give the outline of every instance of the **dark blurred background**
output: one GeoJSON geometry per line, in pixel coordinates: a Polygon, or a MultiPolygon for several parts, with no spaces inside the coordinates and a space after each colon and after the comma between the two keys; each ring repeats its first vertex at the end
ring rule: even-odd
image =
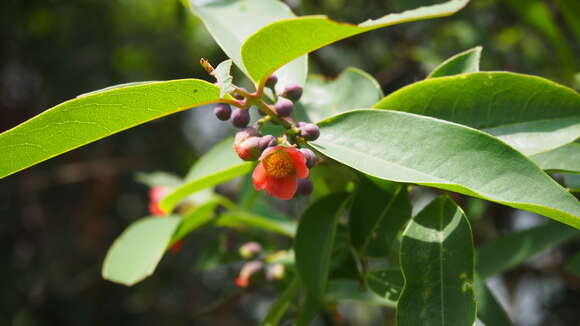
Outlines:
{"type": "MultiPolygon", "coordinates": [[[[161,170],[183,175],[198,156],[232,129],[221,125],[216,131],[206,109],[181,113],[129,130],[50,160],[0,181],[0,325],[27,326],[44,325],[252,325],[256,323],[255,314],[264,312],[263,298],[271,300],[275,293],[266,287],[257,294],[252,289],[240,296],[233,282],[239,266],[216,267],[211,252],[238,250],[223,243],[229,231],[217,232],[201,231],[188,238],[181,253],[167,256],[154,276],[131,289],[100,279],[100,268],[109,245],[131,222],[147,214],[147,188],[134,180],[135,173],[161,170]]],[[[177,0],[2,0],[0,4],[0,131],[4,131],[57,104],[83,93],[121,83],[145,80],[162,80],[195,77],[209,79],[198,63],[200,56],[217,63],[226,58],[198,20],[177,0]]],[[[320,50],[310,56],[311,71],[335,77],[346,66],[354,66],[372,73],[387,93],[425,77],[432,68],[451,55],[478,45],[484,46],[482,70],[504,70],[539,75],[578,89],[580,84],[578,17],[580,12],[567,12],[560,7],[562,1],[473,0],[467,9],[452,17],[391,27],[358,36],[320,50]]],[[[542,270],[556,264],[580,247],[577,242],[549,253],[514,272],[497,289],[527,298],[511,305],[511,314],[519,325],[579,325],[580,281],[575,279],[563,281],[560,274],[546,276],[542,270]]],[[[326,14],[341,21],[358,22],[391,12],[436,2],[424,0],[385,1],[341,0],[314,1],[288,0],[288,4],[299,14],[326,14]]],[[[518,217],[506,218],[513,212],[493,205],[482,208],[481,239],[521,227],[518,217]]],[[[523,226],[533,224],[533,217],[525,217],[523,226]]]]}

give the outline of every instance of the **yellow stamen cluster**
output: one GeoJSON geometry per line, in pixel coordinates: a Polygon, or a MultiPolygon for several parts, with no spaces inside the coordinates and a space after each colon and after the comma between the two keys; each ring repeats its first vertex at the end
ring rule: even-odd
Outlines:
{"type": "Polygon", "coordinates": [[[265,169],[267,174],[274,177],[279,178],[287,176],[291,174],[295,173],[295,169],[294,162],[291,156],[283,150],[278,150],[271,153],[262,160],[265,169]]]}

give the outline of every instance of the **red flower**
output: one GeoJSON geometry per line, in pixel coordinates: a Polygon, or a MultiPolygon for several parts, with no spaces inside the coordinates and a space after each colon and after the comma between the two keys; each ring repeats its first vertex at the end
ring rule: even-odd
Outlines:
{"type": "Polygon", "coordinates": [[[167,215],[159,206],[159,202],[171,191],[169,188],[165,187],[155,186],[157,187],[152,187],[149,192],[149,197],[150,201],[149,206],[149,210],[152,215],[158,216],[162,216],[167,215]]]}
{"type": "Polygon", "coordinates": [[[265,189],[270,195],[281,199],[288,200],[293,197],[297,189],[297,178],[303,179],[308,177],[309,171],[306,165],[306,160],[303,154],[296,148],[277,146],[266,149],[259,159],[260,161],[253,173],[252,178],[255,189],[259,191],[265,189]]]}
{"type": "MultiPolygon", "coordinates": [[[[157,186],[151,188],[149,192],[149,200],[150,198],[149,207],[150,214],[155,216],[162,217],[167,215],[159,206],[159,202],[167,195],[172,191],[166,187],[157,186]]],[[[181,249],[183,244],[181,240],[173,244],[170,251],[174,254],[178,253],[181,249]]]]}

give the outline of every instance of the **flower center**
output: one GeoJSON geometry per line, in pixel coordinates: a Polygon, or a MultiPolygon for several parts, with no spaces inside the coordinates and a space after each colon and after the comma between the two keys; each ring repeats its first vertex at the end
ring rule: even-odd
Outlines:
{"type": "Polygon", "coordinates": [[[291,174],[295,173],[295,169],[294,162],[290,155],[283,150],[279,150],[272,153],[265,157],[262,161],[267,174],[274,177],[279,178],[287,176],[291,174]]]}

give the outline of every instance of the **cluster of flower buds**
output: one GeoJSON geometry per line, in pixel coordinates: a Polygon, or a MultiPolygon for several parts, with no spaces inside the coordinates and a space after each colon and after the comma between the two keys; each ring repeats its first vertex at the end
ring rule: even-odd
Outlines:
{"type": "Polygon", "coordinates": [[[251,280],[254,275],[263,270],[265,271],[266,279],[269,281],[283,279],[285,272],[284,264],[276,263],[267,264],[264,260],[264,256],[260,244],[255,242],[247,242],[239,248],[239,252],[242,257],[246,259],[253,259],[245,262],[242,266],[239,274],[234,283],[239,287],[245,287],[249,286],[251,280]]]}
{"type": "MultiPolygon", "coordinates": [[[[287,86],[272,105],[264,103],[257,105],[259,114],[265,117],[257,121],[256,125],[248,127],[251,118],[248,108],[237,108],[233,111],[229,104],[221,103],[217,105],[214,111],[217,118],[223,121],[231,120],[234,126],[241,129],[235,136],[234,149],[240,158],[246,161],[260,160],[253,174],[253,185],[259,191],[264,189],[272,196],[286,200],[290,199],[297,195],[309,195],[313,190],[312,182],[308,179],[309,171],[316,163],[316,156],[312,150],[298,147],[306,141],[316,140],[320,134],[320,130],[316,124],[304,122],[294,123],[291,117],[294,110],[294,103],[302,97],[303,88],[295,83],[287,86]],[[260,129],[264,123],[269,121],[275,124],[284,123],[288,130],[285,134],[278,138],[271,135],[261,135],[260,129]]],[[[265,81],[265,86],[272,89],[272,93],[276,95],[275,88],[278,78],[273,74],[265,81]]],[[[241,94],[247,93],[246,89],[233,95],[244,104],[244,98],[241,94]]]]}

